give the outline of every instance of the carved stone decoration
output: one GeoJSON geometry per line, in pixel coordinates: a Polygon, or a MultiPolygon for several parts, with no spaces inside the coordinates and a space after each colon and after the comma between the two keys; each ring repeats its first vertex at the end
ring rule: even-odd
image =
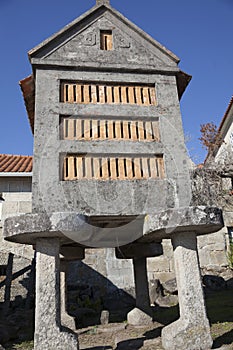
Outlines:
{"type": "Polygon", "coordinates": [[[128,40],[120,34],[116,34],[115,37],[116,42],[118,47],[125,48],[129,48],[131,47],[131,43],[128,41],[130,40],[128,40]]]}
{"type": "Polygon", "coordinates": [[[89,33],[87,33],[80,36],[81,42],[84,46],[92,46],[96,45],[96,34],[91,32],[89,33]]]}

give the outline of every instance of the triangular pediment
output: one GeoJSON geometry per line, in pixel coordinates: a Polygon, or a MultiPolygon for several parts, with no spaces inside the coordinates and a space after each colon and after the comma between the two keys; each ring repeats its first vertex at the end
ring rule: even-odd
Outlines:
{"type": "Polygon", "coordinates": [[[65,66],[91,66],[118,67],[129,68],[135,66],[148,69],[166,69],[177,67],[178,58],[116,11],[108,6],[100,6],[93,9],[66,27],[61,31],[34,49],[29,54],[33,63],[39,60],[41,64],[53,64],[65,66]],[[102,50],[100,45],[101,37],[101,31],[107,31],[112,33],[112,50],[102,50]]]}

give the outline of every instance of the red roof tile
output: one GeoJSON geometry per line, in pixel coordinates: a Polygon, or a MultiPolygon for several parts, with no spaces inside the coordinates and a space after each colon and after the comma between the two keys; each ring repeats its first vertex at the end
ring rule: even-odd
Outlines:
{"type": "Polygon", "coordinates": [[[32,172],[32,167],[33,157],[31,156],[11,155],[0,154],[0,172],[32,172]]]}

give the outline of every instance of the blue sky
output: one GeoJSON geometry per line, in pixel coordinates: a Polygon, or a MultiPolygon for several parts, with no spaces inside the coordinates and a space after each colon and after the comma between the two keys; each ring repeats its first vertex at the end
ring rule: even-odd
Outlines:
{"type": "MultiPolygon", "coordinates": [[[[187,145],[190,153],[195,162],[202,162],[205,156],[205,152],[198,139],[200,135],[200,124],[212,121],[218,125],[225,111],[233,93],[233,51],[232,36],[233,0],[146,0],[142,1],[129,0],[125,1],[111,0],[112,6],[121,12],[129,19],[174,53],[181,59],[180,68],[194,77],[193,78],[181,100],[181,109],[185,133],[190,140],[187,145]]],[[[33,141],[18,81],[31,74],[31,69],[26,52],[53,34],[94,5],[96,0],[68,0],[64,1],[50,0],[0,0],[0,23],[1,61],[0,70],[1,134],[0,153],[15,154],[33,154],[33,141]]]]}

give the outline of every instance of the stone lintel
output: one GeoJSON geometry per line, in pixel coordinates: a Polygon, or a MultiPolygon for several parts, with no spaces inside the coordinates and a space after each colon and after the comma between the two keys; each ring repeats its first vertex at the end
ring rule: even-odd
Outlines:
{"type": "Polygon", "coordinates": [[[163,253],[162,245],[159,243],[133,243],[128,245],[119,247],[120,248],[115,248],[115,253],[117,258],[120,259],[125,259],[142,258],[153,257],[162,255],[163,253]]]}

